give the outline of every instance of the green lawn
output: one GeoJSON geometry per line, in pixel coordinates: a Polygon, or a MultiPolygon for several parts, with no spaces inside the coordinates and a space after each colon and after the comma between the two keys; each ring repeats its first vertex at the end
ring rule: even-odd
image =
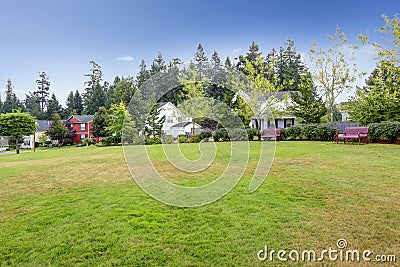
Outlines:
{"type": "MultiPolygon", "coordinates": [[[[169,206],[157,201],[145,194],[133,180],[127,169],[121,147],[76,147],[46,150],[18,155],[0,155],[0,265],[45,266],[257,266],[276,266],[281,262],[259,262],[256,253],[266,245],[272,249],[312,249],[319,250],[335,247],[338,238],[346,238],[350,249],[368,249],[376,253],[397,255],[397,263],[400,262],[400,145],[370,145],[339,144],[323,142],[278,142],[275,159],[269,175],[261,187],[253,194],[247,192],[260,143],[253,141],[249,167],[239,184],[228,194],[212,204],[195,208],[181,208],[169,206]]],[[[170,178],[176,183],[187,185],[204,183],[201,176],[194,177],[170,174],[170,178]]],[[[195,144],[184,144],[188,150],[198,151],[195,144]]],[[[217,147],[226,152],[228,143],[220,143],[217,147]]],[[[222,155],[216,164],[224,164],[228,158],[222,155]]],[[[158,168],[167,166],[160,159],[158,168]]],[[[156,156],[161,147],[153,147],[156,156]]],[[[341,266],[355,266],[349,263],[340,263],[341,266]]],[[[314,267],[316,263],[304,263],[314,267]]]]}

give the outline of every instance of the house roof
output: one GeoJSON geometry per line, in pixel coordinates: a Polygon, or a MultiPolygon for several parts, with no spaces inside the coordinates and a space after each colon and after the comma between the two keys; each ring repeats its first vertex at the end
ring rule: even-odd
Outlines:
{"type": "MultiPolygon", "coordinates": [[[[190,125],[193,123],[191,122],[180,122],[176,124],[172,126],[171,125],[171,129],[173,127],[180,128],[187,127],[185,126],[190,125]]],[[[199,124],[195,123],[195,127],[197,127],[201,128],[201,126],[199,124]]]]}
{"type": "MultiPolygon", "coordinates": [[[[293,92],[291,91],[279,91],[275,93],[271,93],[264,96],[262,96],[260,100],[264,101],[268,99],[271,95],[275,95],[279,100],[283,100],[287,94],[290,98],[293,92]]],[[[298,91],[295,91],[300,94],[302,94],[298,91]]]]}
{"type": "Polygon", "coordinates": [[[38,128],[37,130],[40,131],[44,131],[48,129],[51,125],[51,121],[45,120],[37,120],[38,128]]]}
{"type": "Polygon", "coordinates": [[[160,108],[169,103],[171,102],[160,102],[159,104],[159,108],[160,108]]]}
{"type": "Polygon", "coordinates": [[[73,117],[74,117],[79,120],[79,121],[83,123],[87,123],[93,120],[94,116],[95,115],[73,115],[67,120],[69,120],[73,117]]]}

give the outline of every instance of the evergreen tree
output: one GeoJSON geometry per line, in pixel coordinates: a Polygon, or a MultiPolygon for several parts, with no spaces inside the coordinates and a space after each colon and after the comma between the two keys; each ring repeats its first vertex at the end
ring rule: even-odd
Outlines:
{"type": "Polygon", "coordinates": [[[11,79],[8,79],[5,94],[6,92],[5,102],[4,100],[3,107],[3,113],[9,113],[19,109],[23,107],[15,94],[13,90],[14,87],[13,87],[11,79]]]}
{"type": "Polygon", "coordinates": [[[317,90],[313,83],[312,79],[310,74],[306,75],[302,75],[298,86],[299,92],[291,92],[291,98],[293,102],[293,106],[290,108],[295,116],[301,118],[301,123],[320,123],[323,116],[327,114],[327,110],[323,101],[321,97],[317,95],[317,90]]]}
{"type": "Polygon", "coordinates": [[[231,61],[228,55],[224,63],[225,68],[229,70],[233,68],[232,62],[231,61]]]}
{"type": "Polygon", "coordinates": [[[157,139],[155,138],[160,138],[160,141],[163,133],[162,128],[165,121],[166,117],[165,115],[161,117],[160,118],[160,114],[159,103],[155,103],[152,108],[147,118],[147,124],[145,127],[145,133],[148,138],[157,139]]]}
{"type": "Polygon", "coordinates": [[[74,92],[73,91],[69,91],[71,92],[69,93],[65,103],[66,105],[65,111],[64,113],[64,117],[67,118],[68,118],[73,115],[77,115],[76,108],[75,110],[75,105],[74,92]]]}
{"type": "Polygon", "coordinates": [[[48,120],[51,120],[55,114],[63,114],[64,112],[63,108],[62,107],[59,103],[54,93],[53,93],[48,101],[47,110],[46,110],[44,118],[48,120]]]}
{"type": "Polygon", "coordinates": [[[50,137],[51,140],[56,140],[60,146],[60,144],[62,139],[63,139],[67,136],[68,130],[66,126],[62,123],[59,115],[58,114],[54,114],[52,118],[52,121],[50,127],[45,131],[46,135],[50,137]]]}
{"type": "Polygon", "coordinates": [[[93,129],[93,133],[95,137],[104,137],[108,136],[108,133],[106,129],[108,127],[109,119],[109,115],[105,107],[100,107],[98,111],[95,113],[92,125],[93,129]]]}
{"type": "Polygon", "coordinates": [[[50,83],[48,75],[44,72],[42,72],[38,74],[40,78],[36,80],[36,82],[38,86],[38,90],[33,92],[33,93],[36,97],[38,100],[40,104],[42,114],[44,114],[45,108],[46,107],[49,95],[50,83]]]}
{"type": "MultiPolygon", "coordinates": [[[[162,56],[161,51],[160,53],[159,51],[157,56],[153,61],[153,62],[151,66],[150,73],[151,76],[157,74],[157,73],[166,71],[167,67],[166,66],[165,61],[162,56]]],[[[145,65],[144,66],[145,68],[145,65]]]]}
{"type": "Polygon", "coordinates": [[[0,114],[3,113],[3,103],[1,97],[1,91],[0,93],[0,114]]]}
{"type": "Polygon", "coordinates": [[[84,110],[83,100],[81,95],[80,94],[78,90],[77,89],[74,95],[74,110],[76,111],[76,115],[82,115],[84,110]]]}
{"type": "Polygon", "coordinates": [[[136,84],[138,88],[140,88],[144,82],[150,78],[150,72],[147,68],[146,64],[143,58],[139,66],[139,71],[136,76],[136,84]]]}
{"type": "Polygon", "coordinates": [[[195,64],[194,62],[194,68],[197,72],[200,79],[204,76],[204,74],[203,72],[209,69],[208,59],[204,51],[203,47],[200,42],[194,55],[195,64]]]}
{"type": "Polygon", "coordinates": [[[356,93],[351,99],[350,103],[346,106],[349,108],[349,112],[353,120],[359,122],[363,125],[385,121],[400,121],[400,91],[399,87],[400,81],[400,67],[396,67],[393,62],[381,61],[377,67],[374,70],[366,81],[366,86],[357,88],[356,93]]]}
{"type": "MultiPolygon", "coordinates": [[[[251,46],[250,44],[249,51],[245,54],[247,55],[239,55],[237,64],[237,68],[238,70],[243,72],[243,73],[247,74],[245,70],[246,63],[248,62],[252,63],[257,62],[257,58],[261,56],[262,54],[263,53],[259,52],[259,47],[253,40],[251,46]]],[[[258,71],[260,71],[259,68],[258,71]]]]}
{"type": "Polygon", "coordinates": [[[41,107],[39,101],[35,95],[31,92],[30,93],[28,96],[26,93],[25,98],[25,108],[26,112],[30,113],[32,116],[38,119],[42,119],[41,107]]]}
{"type": "Polygon", "coordinates": [[[83,97],[85,108],[87,114],[93,114],[97,111],[100,106],[104,106],[106,101],[106,95],[103,87],[101,83],[103,75],[101,68],[93,59],[90,63],[92,66],[90,73],[84,75],[90,79],[84,84],[86,85],[85,92],[83,95],[83,97]]]}

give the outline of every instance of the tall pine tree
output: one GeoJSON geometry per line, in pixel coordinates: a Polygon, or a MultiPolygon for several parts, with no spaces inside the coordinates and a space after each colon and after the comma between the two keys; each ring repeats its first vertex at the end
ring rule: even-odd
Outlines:
{"type": "Polygon", "coordinates": [[[46,107],[49,95],[50,84],[49,77],[45,72],[41,72],[40,74],[39,72],[39,79],[36,80],[37,85],[38,87],[37,91],[34,91],[33,93],[36,97],[38,100],[40,104],[42,114],[44,114],[45,108],[46,107]]]}
{"type": "Polygon", "coordinates": [[[52,119],[55,114],[59,114],[58,115],[65,113],[63,111],[63,109],[56,97],[54,93],[53,93],[48,101],[47,109],[45,113],[45,119],[50,120],[52,119]]]}
{"type": "Polygon", "coordinates": [[[90,73],[84,75],[90,79],[85,82],[86,87],[83,96],[86,114],[93,114],[97,111],[100,106],[105,106],[106,99],[106,95],[102,83],[101,85],[103,74],[101,68],[95,61],[91,60],[90,63],[92,66],[90,73]]]}
{"type": "Polygon", "coordinates": [[[6,94],[5,100],[3,104],[3,113],[9,113],[19,109],[19,108],[23,108],[19,100],[15,94],[14,91],[14,87],[13,87],[11,79],[9,79],[8,78],[5,92],[6,94]]]}

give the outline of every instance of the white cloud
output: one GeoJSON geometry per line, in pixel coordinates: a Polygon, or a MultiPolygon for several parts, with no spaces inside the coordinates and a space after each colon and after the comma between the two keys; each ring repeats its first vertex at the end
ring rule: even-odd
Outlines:
{"type": "Polygon", "coordinates": [[[117,60],[122,61],[129,61],[127,62],[132,61],[135,59],[133,57],[128,55],[123,55],[125,56],[121,56],[117,58],[117,60]]]}
{"type": "Polygon", "coordinates": [[[231,51],[234,53],[238,53],[242,51],[242,49],[240,46],[239,48],[235,48],[231,51]]]}

